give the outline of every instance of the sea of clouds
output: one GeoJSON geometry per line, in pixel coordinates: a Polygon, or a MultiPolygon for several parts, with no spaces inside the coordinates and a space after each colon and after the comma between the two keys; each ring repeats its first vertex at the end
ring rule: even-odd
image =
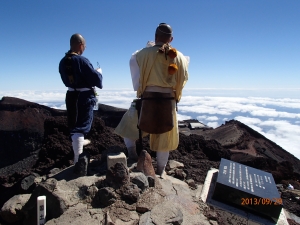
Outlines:
{"type": "MultiPolygon", "coordinates": [[[[300,159],[300,97],[300,89],[270,89],[258,90],[254,89],[250,90],[238,89],[188,89],[183,92],[182,98],[178,106],[178,120],[191,119],[197,119],[207,125],[215,128],[232,119],[237,120],[249,126],[277,144],[295,156],[300,159]]],[[[48,106],[53,108],[62,109],[66,108],[64,101],[65,95],[65,90],[58,90],[56,91],[22,91],[0,92],[0,99],[4,96],[16,97],[48,106]]],[[[118,90],[98,90],[98,102],[104,104],[122,108],[129,108],[131,101],[136,97],[134,92],[128,89],[118,90]]]]}

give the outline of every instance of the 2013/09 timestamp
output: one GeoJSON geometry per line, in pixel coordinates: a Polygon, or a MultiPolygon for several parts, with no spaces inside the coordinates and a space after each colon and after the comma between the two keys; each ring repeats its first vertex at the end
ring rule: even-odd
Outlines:
{"type": "Polygon", "coordinates": [[[281,205],[282,203],[282,199],[280,198],[271,198],[273,199],[267,198],[241,198],[241,205],[281,205]]]}

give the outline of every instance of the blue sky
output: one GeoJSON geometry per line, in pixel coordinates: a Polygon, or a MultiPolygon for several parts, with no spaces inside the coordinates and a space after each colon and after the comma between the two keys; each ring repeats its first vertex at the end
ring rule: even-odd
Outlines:
{"type": "Polygon", "coordinates": [[[142,1],[138,0],[124,1],[119,0],[101,1],[58,0],[44,1],[31,0],[27,1],[1,1],[0,14],[0,23],[2,50],[0,72],[0,90],[4,91],[15,90],[64,90],[58,71],[58,63],[69,48],[69,38],[74,33],[80,33],[86,38],[87,48],[83,55],[87,57],[95,67],[98,61],[103,69],[104,89],[111,89],[132,88],[128,63],[130,57],[133,52],[145,46],[146,42],[154,39],[154,32],[157,25],[161,22],[169,23],[174,31],[174,40],[171,44],[184,54],[190,56],[189,79],[186,88],[240,88],[297,89],[300,93],[300,13],[300,1],[254,0],[201,1],[142,1]]]}
{"type": "Polygon", "coordinates": [[[178,113],[179,119],[195,118],[214,128],[231,119],[236,119],[251,127],[293,154],[300,159],[300,41],[300,0],[231,0],[155,1],[133,0],[128,1],[116,0],[89,0],[85,1],[73,0],[30,0],[26,1],[16,0],[1,0],[0,5],[0,38],[1,44],[0,65],[0,96],[12,96],[58,108],[65,109],[64,100],[66,87],[62,83],[58,70],[59,61],[69,49],[69,37],[75,33],[81,33],[86,39],[87,48],[83,55],[88,58],[95,67],[99,61],[103,71],[103,90],[98,90],[99,102],[127,109],[135,95],[132,88],[129,66],[129,60],[133,52],[144,47],[148,41],[154,40],[154,32],[158,23],[165,22],[172,26],[174,33],[173,46],[190,58],[189,79],[184,90],[178,113]]]}

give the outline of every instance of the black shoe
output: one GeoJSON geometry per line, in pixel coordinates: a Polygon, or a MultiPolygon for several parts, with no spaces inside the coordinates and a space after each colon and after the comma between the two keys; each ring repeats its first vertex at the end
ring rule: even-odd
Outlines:
{"type": "Polygon", "coordinates": [[[90,159],[90,157],[88,153],[83,153],[79,155],[79,158],[77,163],[75,164],[74,169],[74,173],[80,176],[85,176],[87,175],[87,171],[90,159]]]}

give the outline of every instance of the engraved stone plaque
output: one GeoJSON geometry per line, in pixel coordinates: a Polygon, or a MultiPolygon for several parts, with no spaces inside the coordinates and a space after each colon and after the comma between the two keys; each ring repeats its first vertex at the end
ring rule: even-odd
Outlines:
{"type": "Polygon", "coordinates": [[[234,205],[236,207],[251,211],[252,212],[269,218],[276,222],[280,215],[281,210],[283,207],[281,198],[273,178],[272,174],[225,159],[221,159],[218,176],[212,198],[225,203],[234,205]]]}

